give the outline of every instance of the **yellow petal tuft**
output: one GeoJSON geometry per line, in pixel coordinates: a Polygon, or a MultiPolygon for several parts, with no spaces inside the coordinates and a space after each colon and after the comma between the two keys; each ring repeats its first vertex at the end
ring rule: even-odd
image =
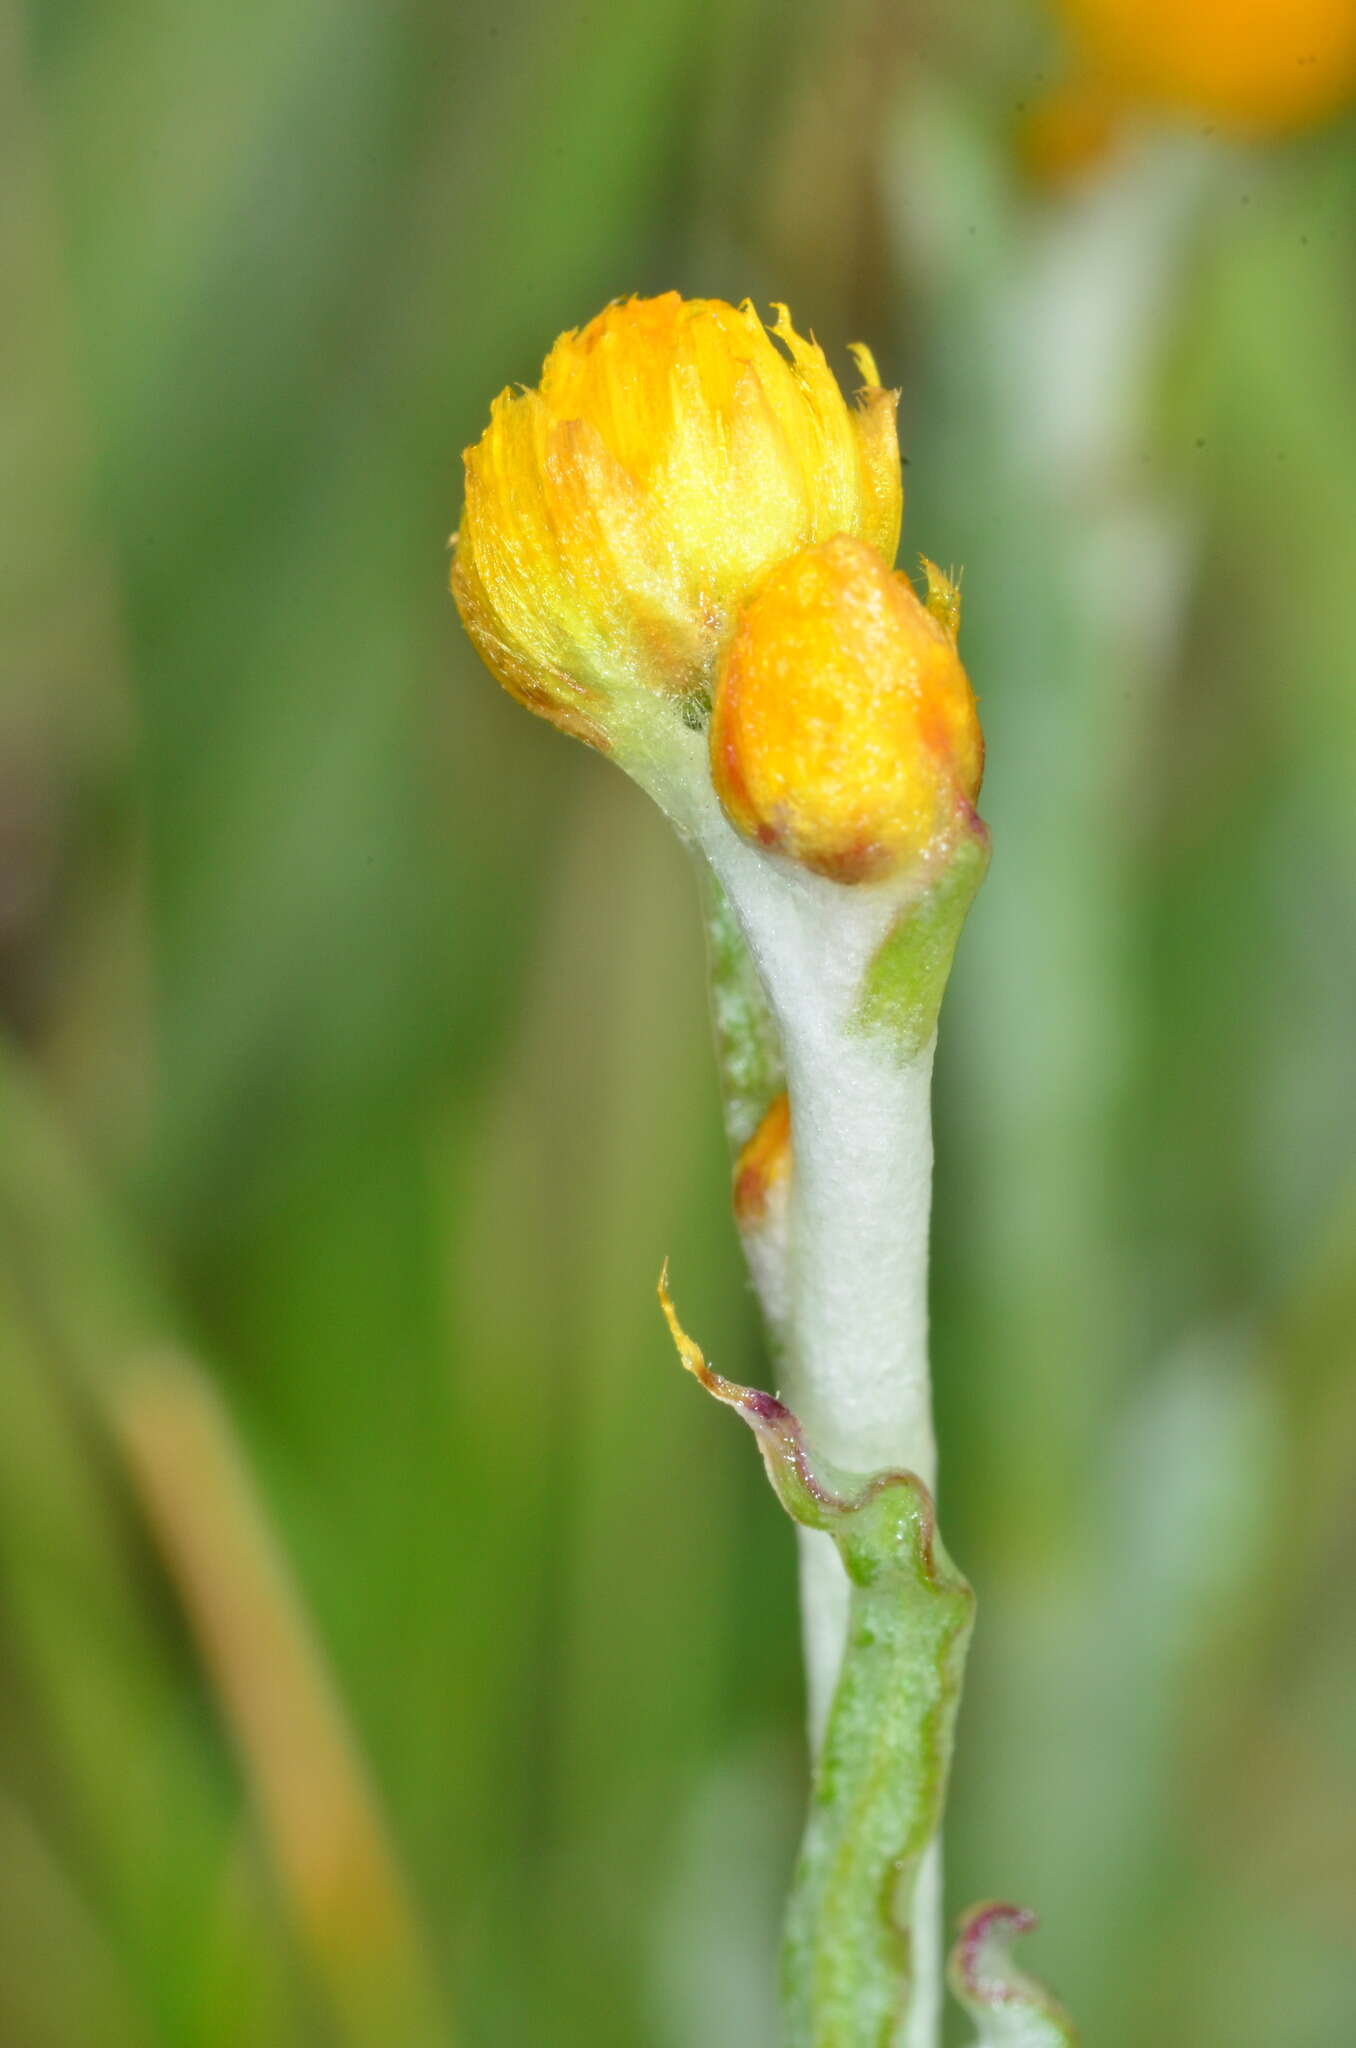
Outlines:
{"type": "Polygon", "coordinates": [[[615,302],[582,329],[561,335],[547,358],[537,390],[500,393],[481,441],[466,452],[466,501],[454,558],[453,587],[472,637],[493,673],[522,701],[585,738],[621,744],[661,701],[704,697],[741,604],[769,568],[806,545],[844,531],[893,557],[902,505],[894,394],[880,388],[869,352],[855,351],[866,385],[856,406],[846,401],[818,344],[797,333],[786,307],[777,306],[770,330],[752,307],[668,295],[615,302]]]}

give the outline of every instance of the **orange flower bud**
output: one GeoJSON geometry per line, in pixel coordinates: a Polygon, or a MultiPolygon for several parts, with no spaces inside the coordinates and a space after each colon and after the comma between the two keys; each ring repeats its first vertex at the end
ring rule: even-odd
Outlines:
{"type": "Polygon", "coordinates": [[[713,780],[727,815],[742,834],[842,883],[870,880],[914,863],[945,837],[978,796],[984,751],[975,702],[955,645],[956,592],[929,566],[930,598],[925,606],[908,581],[861,541],[842,535],[804,550],[772,571],[746,606],[719,672],[710,739],[713,780]]]}
{"type": "Polygon", "coordinates": [[[1263,135],[1301,128],[1323,119],[1356,92],[1356,0],[1184,0],[1059,0],[1099,78],[1120,95],[1197,112],[1241,133],[1263,135]]]}
{"type": "Polygon", "coordinates": [[[819,346],[796,333],[783,306],[769,332],[752,308],[669,295],[612,304],[584,329],[562,335],[548,355],[538,389],[499,395],[481,442],[466,452],[466,499],[451,583],[469,633],[497,679],[530,707],[595,744],[622,746],[654,712],[655,693],[681,702],[705,698],[713,664],[747,592],[775,561],[838,531],[854,533],[892,557],[897,542],[902,500],[893,393],[881,389],[868,351],[854,351],[866,388],[857,407],[848,406],[819,346]]]}
{"type": "Polygon", "coordinates": [[[774,1098],[758,1126],[739,1153],[734,1169],[733,1202],[735,1218],[742,1230],[760,1225],[768,1216],[770,1206],[784,1199],[792,1165],[790,1110],[788,1094],[783,1090],[774,1098]]]}

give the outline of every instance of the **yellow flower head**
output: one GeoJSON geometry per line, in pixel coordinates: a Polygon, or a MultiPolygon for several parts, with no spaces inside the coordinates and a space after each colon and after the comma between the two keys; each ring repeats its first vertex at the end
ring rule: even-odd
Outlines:
{"type": "Polygon", "coordinates": [[[956,592],[931,566],[929,604],[872,548],[845,534],[806,549],[771,572],[746,606],[719,672],[710,736],[712,777],[727,814],[742,834],[841,882],[860,882],[898,871],[940,845],[978,797],[984,750],[975,703],[955,646],[956,592]]]}
{"type": "Polygon", "coordinates": [[[1326,117],[1356,92],[1356,0],[1059,0],[1100,80],[1119,95],[1202,113],[1239,132],[1261,135],[1301,128],[1326,117]]]}
{"type": "Polygon", "coordinates": [[[656,695],[700,700],[742,600],[769,567],[808,543],[849,532],[893,559],[902,509],[894,394],[881,389],[870,353],[853,351],[866,387],[856,407],[847,404],[819,346],[797,334],[783,306],[769,332],[752,307],[667,295],[612,304],[580,331],[563,334],[548,355],[537,389],[499,395],[481,441],[466,452],[465,507],[451,581],[466,627],[491,671],[512,694],[562,727],[603,747],[622,744],[636,711],[653,716],[656,695]]]}

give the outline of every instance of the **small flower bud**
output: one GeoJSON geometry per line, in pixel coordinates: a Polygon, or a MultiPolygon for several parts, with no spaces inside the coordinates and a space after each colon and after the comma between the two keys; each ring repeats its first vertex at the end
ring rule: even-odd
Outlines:
{"type": "Polygon", "coordinates": [[[676,711],[706,698],[713,665],[745,597],[770,566],[810,542],[848,531],[893,558],[902,503],[893,393],[881,389],[868,351],[854,351],[866,386],[857,407],[848,406],[819,346],[797,334],[782,306],[769,333],[752,308],[670,294],[612,304],[584,329],[562,335],[546,360],[538,389],[499,395],[480,443],[466,452],[466,499],[451,581],[467,629],[493,674],[520,701],[597,746],[621,746],[664,696],[676,711]]]}
{"type": "Polygon", "coordinates": [[[740,1150],[734,1168],[732,1195],[733,1213],[772,1340],[780,1348],[786,1341],[790,1301],[788,1266],[790,1197],[793,1163],[790,1104],[784,1089],[773,1098],[757,1127],[740,1150]]]}
{"type": "Polygon", "coordinates": [[[734,1169],[733,1204],[736,1221],[741,1229],[756,1229],[768,1220],[770,1210],[784,1204],[792,1163],[789,1098],[784,1089],[774,1098],[758,1126],[739,1153],[734,1169]]]}
{"type": "Polygon", "coordinates": [[[981,780],[983,749],[975,702],[955,646],[956,591],[929,566],[930,599],[925,606],[909,583],[864,542],[842,535],[806,549],[771,572],[747,604],[719,671],[710,738],[713,779],[726,813],[743,835],[841,883],[872,880],[914,864],[934,847],[973,806],[981,780]]]}

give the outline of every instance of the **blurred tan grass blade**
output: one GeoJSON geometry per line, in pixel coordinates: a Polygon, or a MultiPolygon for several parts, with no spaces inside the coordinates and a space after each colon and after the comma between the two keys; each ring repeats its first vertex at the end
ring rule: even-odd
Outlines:
{"type": "Polygon", "coordinates": [[[180,1599],[234,1741],[269,1844],[289,1915],[344,2041],[366,2048],[446,2048],[449,2034],[409,1897],[342,1706],[219,1396],[202,1368],[169,1340],[175,1321],[135,1243],[105,1210],[18,1060],[0,1044],[0,1246],[84,1395],[107,1420],[180,1599]]]}
{"type": "Polygon", "coordinates": [[[283,1559],[270,1534],[225,1408],[203,1373],[188,1358],[167,1349],[132,1365],[109,1390],[110,1421],[228,1722],[305,1949],[347,2037],[363,2042],[429,2043],[446,2040],[413,1912],[360,1757],[283,1559]]]}

